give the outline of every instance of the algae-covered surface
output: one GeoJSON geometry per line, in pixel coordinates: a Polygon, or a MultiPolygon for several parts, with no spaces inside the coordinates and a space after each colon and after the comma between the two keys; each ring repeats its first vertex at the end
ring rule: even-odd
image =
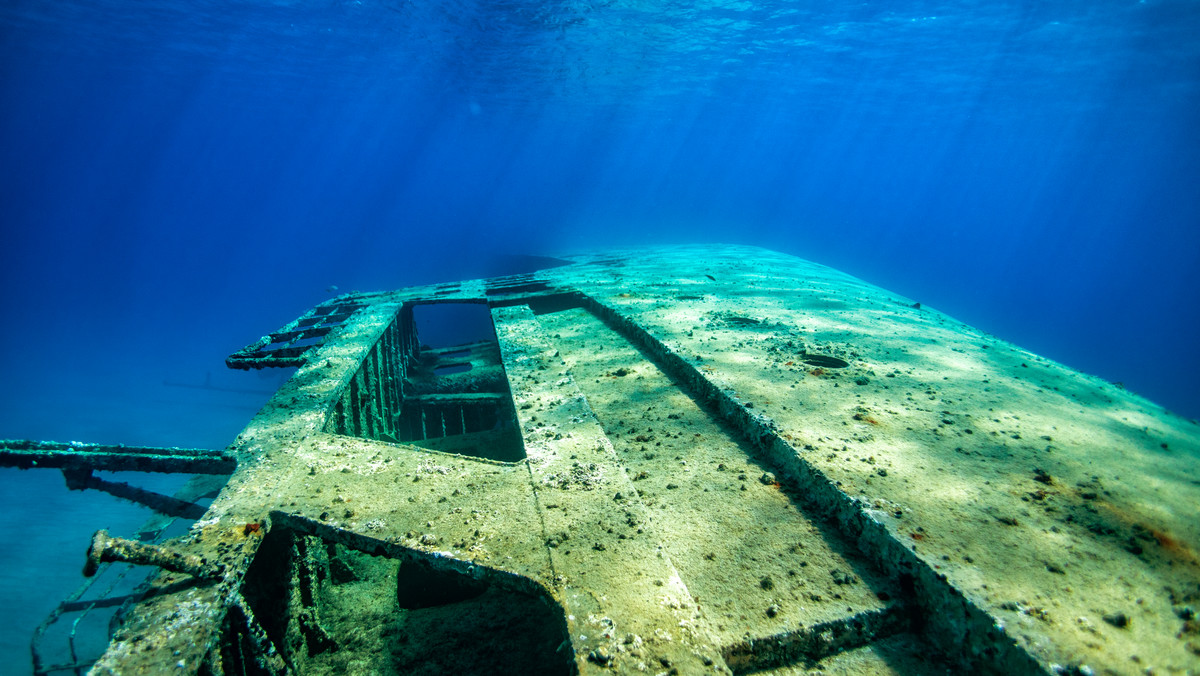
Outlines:
{"type": "Polygon", "coordinates": [[[757,460],[748,443],[704,412],[663,373],[619,335],[585,310],[577,309],[539,317],[539,323],[563,351],[567,366],[603,425],[649,514],[662,534],[662,543],[696,603],[704,607],[722,644],[731,645],[745,635],[768,636],[786,625],[813,625],[859,611],[880,609],[896,592],[853,555],[848,560],[841,554],[853,549],[827,524],[813,520],[797,509],[768,466],[757,460]]]}
{"type": "MultiPolygon", "coordinates": [[[[1200,674],[1200,518],[1200,427],[1122,389],[1027,352],[906,299],[820,265],[749,247],[669,247],[568,257],[568,265],[515,277],[343,297],[344,322],[299,357],[300,369],[226,451],[238,468],[191,534],[171,544],[224,566],[218,580],[188,585],[181,574],[162,574],[119,630],[97,673],[218,670],[311,673],[717,673],[838,674],[1043,673],[1200,674]],[[421,346],[411,308],[428,303],[471,303],[489,310],[496,339],[456,349],[421,346]]],[[[239,358],[241,368],[274,358],[265,348],[239,358]]]]}
{"type": "Polygon", "coordinates": [[[1200,541],[1200,455],[1196,423],[1173,415],[1142,398],[991,337],[932,310],[821,266],[758,250],[703,251],[683,248],[625,259],[581,283],[600,302],[637,325],[774,428],[808,464],[861,504],[896,538],[1003,625],[1008,633],[1044,664],[1088,664],[1120,673],[1196,670],[1200,639],[1190,616],[1200,593],[1197,546],[1200,541]],[[844,369],[806,364],[807,355],[829,355],[846,361],[844,369]]]}

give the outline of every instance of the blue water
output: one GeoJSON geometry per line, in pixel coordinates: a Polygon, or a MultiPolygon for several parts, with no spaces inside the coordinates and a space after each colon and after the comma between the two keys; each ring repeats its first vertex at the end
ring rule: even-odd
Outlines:
{"type": "MultiPolygon", "coordinates": [[[[974,2],[641,2],[213,0],[8,0],[0,6],[0,369],[0,436],[212,447],[226,445],[278,383],[278,376],[225,372],[223,357],[329,296],[326,288],[377,289],[493,274],[498,254],[543,254],[604,246],[709,241],[757,244],[834,266],[1081,370],[1115,381],[1187,417],[1200,416],[1200,54],[1200,6],[1191,0],[974,2]]],[[[28,630],[76,583],[88,534],[102,526],[140,522],[109,497],[68,494],[56,473],[0,471],[0,535],[29,545],[0,547],[0,601],[30,607],[0,631],[0,670],[26,674],[28,630]]]]}

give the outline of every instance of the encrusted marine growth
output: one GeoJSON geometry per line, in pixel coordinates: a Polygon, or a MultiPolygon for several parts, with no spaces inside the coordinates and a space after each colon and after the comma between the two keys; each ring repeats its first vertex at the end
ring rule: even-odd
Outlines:
{"type": "Polygon", "coordinates": [[[95,534],[87,570],[120,560],[160,569],[129,602],[94,673],[407,673],[419,668],[441,673],[795,673],[813,667],[845,673],[1200,673],[1194,608],[1200,603],[1200,522],[1191,517],[1200,501],[1198,428],[1134,395],[988,336],[930,309],[819,265],[751,247],[678,247],[568,257],[563,265],[518,276],[338,297],[228,358],[232,368],[299,367],[228,448],[220,452],[6,442],[0,463],[63,469],[72,487],[102,490],[196,522],[185,536],[151,544],[95,534]],[[225,482],[208,507],[197,507],[199,483],[176,496],[160,496],[94,476],[93,469],[210,472],[225,482]],[[416,331],[423,308],[459,304],[489,321],[495,335],[430,346],[416,331]]]}

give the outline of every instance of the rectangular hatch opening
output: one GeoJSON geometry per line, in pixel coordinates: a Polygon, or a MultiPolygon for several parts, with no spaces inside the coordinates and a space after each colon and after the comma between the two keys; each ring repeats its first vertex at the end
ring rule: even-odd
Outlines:
{"type": "Polygon", "coordinates": [[[396,443],[409,443],[433,450],[512,463],[525,458],[525,454],[487,303],[446,303],[433,300],[405,304],[353,377],[332,413],[328,426],[330,432],[396,443]]]}

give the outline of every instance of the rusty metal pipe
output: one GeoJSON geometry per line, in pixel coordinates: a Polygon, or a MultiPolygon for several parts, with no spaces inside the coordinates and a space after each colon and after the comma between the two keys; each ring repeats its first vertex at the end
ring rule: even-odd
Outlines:
{"type": "Polygon", "coordinates": [[[149,545],[122,538],[111,537],[106,530],[99,530],[94,535],[88,550],[83,574],[87,577],[95,575],[101,563],[119,561],[142,565],[152,565],[169,570],[186,574],[202,579],[213,579],[218,577],[224,572],[224,566],[211,564],[206,559],[171,549],[163,546],[149,545]]]}

